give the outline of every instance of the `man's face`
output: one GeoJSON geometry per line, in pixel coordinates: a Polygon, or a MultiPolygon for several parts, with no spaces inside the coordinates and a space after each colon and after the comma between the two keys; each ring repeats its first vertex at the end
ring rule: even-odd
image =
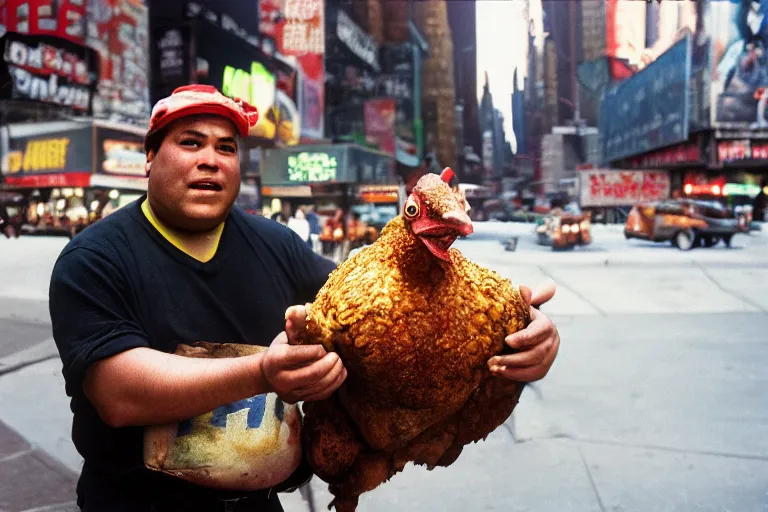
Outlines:
{"type": "Polygon", "coordinates": [[[211,230],[225,220],[239,192],[240,176],[236,131],[234,125],[223,117],[213,116],[196,116],[179,120],[172,124],[157,153],[148,153],[148,161],[152,162],[148,185],[148,196],[153,212],[164,222],[175,228],[195,232],[211,230]]]}

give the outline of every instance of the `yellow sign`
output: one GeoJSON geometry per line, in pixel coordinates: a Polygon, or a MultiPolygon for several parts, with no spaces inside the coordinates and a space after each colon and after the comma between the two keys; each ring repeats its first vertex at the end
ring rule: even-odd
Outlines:
{"type": "Polygon", "coordinates": [[[10,173],[64,170],[66,166],[68,147],[70,143],[70,139],[66,138],[35,140],[28,141],[24,151],[13,151],[8,153],[8,165],[10,173]]]}

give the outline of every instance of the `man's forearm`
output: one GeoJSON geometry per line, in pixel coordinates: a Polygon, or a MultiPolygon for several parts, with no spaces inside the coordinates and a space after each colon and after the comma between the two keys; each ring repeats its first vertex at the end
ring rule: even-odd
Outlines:
{"type": "Polygon", "coordinates": [[[147,348],[137,348],[119,354],[94,364],[88,371],[84,383],[84,391],[106,423],[114,427],[171,423],[209,412],[219,406],[269,391],[269,386],[261,371],[263,353],[235,358],[209,359],[198,359],[169,354],[147,348]]]}

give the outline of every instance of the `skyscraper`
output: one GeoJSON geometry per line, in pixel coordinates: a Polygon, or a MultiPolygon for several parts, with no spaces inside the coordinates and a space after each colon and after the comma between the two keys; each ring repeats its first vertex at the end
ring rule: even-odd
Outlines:
{"type": "Polygon", "coordinates": [[[424,62],[422,72],[422,98],[424,102],[425,130],[429,129],[426,121],[428,110],[433,109],[435,114],[434,133],[425,132],[425,140],[434,142],[434,147],[426,147],[427,152],[433,152],[437,155],[440,166],[455,166],[458,154],[454,132],[456,95],[454,85],[454,51],[451,30],[448,20],[448,9],[446,0],[432,0],[425,2],[415,2],[413,6],[414,18],[429,44],[430,54],[424,62]]]}
{"type": "Polygon", "coordinates": [[[475,152],[479,154],[481,147],[480,125],[476,95],[477,87],[476,78],[477,74],[476,19],[476,0],[452,0],[447,3],[448,7],[448,15],[453,41],[454,75],[455,79],[456,99],[463,104],[463,139],[465,145],[470,145],[475,152]]]}

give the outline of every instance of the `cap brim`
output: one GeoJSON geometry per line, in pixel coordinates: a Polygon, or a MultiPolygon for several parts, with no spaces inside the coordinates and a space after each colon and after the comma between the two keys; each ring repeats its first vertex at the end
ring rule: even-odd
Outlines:
{"type": "Polygon", "coordinates": [[[211,115],[223,117],[230,121],[234,124],[239,135],[244,138],[249,135],[250,127],[247,120],[243,116],[239,116],[230,109],[223,105],[215,103],[207,104],[195,104],[180,108],[161,117],[155,124],[153,131],[161,129],[167,126],[173,122],[186,117],[197,115],[211,115]]]}

